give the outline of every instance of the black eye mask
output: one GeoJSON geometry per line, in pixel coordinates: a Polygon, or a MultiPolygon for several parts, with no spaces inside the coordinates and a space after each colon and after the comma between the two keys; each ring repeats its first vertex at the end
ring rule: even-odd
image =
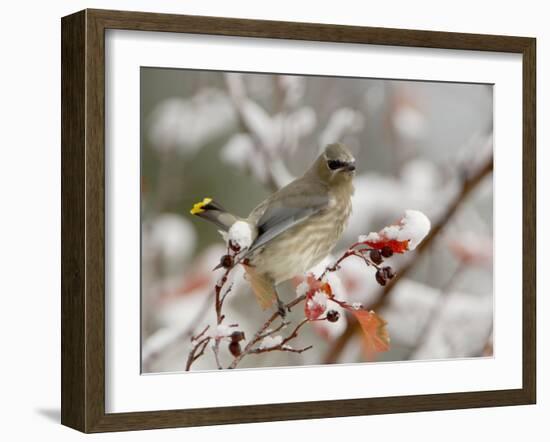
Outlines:
{"type": "Polygon", "coordinates": [[[344,167],[348,164],[344,162],[339,160],[329,160],[328,159],[327,164],[330,170],[336,170],[344,167]]]}
{"type": "Polygon", "coordinates": [[[348,171],[354,171],[355,169],[355,163],[353,162],[349,162],[338,160],[329,160],[327,161],[327,165],[331,171],[332,170],[344,169],[348,171]]]}

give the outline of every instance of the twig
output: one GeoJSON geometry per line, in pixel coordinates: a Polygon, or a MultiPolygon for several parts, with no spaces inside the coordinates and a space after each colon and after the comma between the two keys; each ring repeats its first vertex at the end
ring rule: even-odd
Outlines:
{"type": "Polygon", "coordinates": [[[200,308],[199,311],[191,321],[190,325],[175,334],[168,340],[160,345],[143,357],[143,367],[149,367],[156,357],[170,347],[179,343],[184,339],[191,337],[194,331],[208,312],[215,294],[213,291],[208,294],[200,308]]]}
{"type": "Polygon", "coordinates": [[[266,337],[271,336],[290,324],[290,322],[288,322],[282,321],[280,325],[274,329],[268,331],[262,335],[261,334],[261,339],[265,338],[266,337]]]}
{"type": "Polygon", "coordinates": [[[253,350],[248,354],[260,354],[273,351],[283,351],[297,353],[302,353],[314,347],[311,345],[298,349],[285,345],[280,345],[282,344],[275,346],[267,348],[258,348],[253,350]]]}
{"type": "Polygon", "coordinates": [[[191,341],[196,341],[202,337],[203,337],[206,332],[209,328],[211,326],[207,325],[206,325],[204,329],[197,335],[192,337],[191,341]]]}
{"type": "MultiPolygon", "coordinates": [[[[275,311],[255,334],[242,351],[240,355],[236,356],[229,366],[228,368],[233,369],[237,367],[241,360],[253,350],[255,345],[261,341],[265,336],[266,332],[274,321],[279,317],[282,317],[278,310],[275,311]]],[[[302,302],[307,298],[305,294],[301,296],[296,298],[285,305],[284,308],[285,310],[289,310],[296,305],[302,302]]]]}
{"type": "Polygon", "coordinates": [[[325,318],[315,320],[311,320],[305,317],[295,328],[292,333],[282,340],[279,344],[269,347],[262,347],[261,342],[263,338],[259,340],[260,346],[256,348],[251,349],[247,354],[259,354],[278,350],[279,351],[285,351],[297,353],[301,353],[310,349],[314,346],[310,345],[300,349],[296,349],[288,345],[288,341],[289,342],[298,336],[298,331],[307,323],[320,320],[324,320],[325,318]]]}
{"type": "Polygon", "coordinates": [[[190,352],[188,356],[186,366],[184,370],[189,371],[193,363],[200,357],[204,354],[205,349],[207,345],[212,338],[208,336],[199,340],[195,345],[190,352]]]}
{"type": "Polygon", "coordinates": [[[367,266],[372,266],[379,270],[380,267],[369,259],[364,255],[366,252],[370,252],[371,248],[365,248],[357,250],[354,250],[354,248],[360,245],[365,245],[361,243],[354,243],[333,265],[326,268],[318,279],[321,280],[325,277],[327,273],[332,272],[339,270],[341,262],[351,256],[356,256],[363,260],[367,266]]]}
{"type": "Polygon", "coordinates": [[[258,354],[272,351],[277,350],[288,351],[292,351],[300,353],[312,347],[311,345],[302,349],[298,350],[294,349],[286,344],[298,336],[298,332],[300,328],[311,320],[304,318],[295,328],[292,333],[282,340],[280,344],[270,347],[262,347],[260,339],[260,347],[254,349],[250,351],[250,354],[258,354]]]}
{"type": "MultiPolygon", "coordinates": [[[[228,276],[232,268],[230,267],[225,269],[225,271],[221,278],[217,283],[215,287],[215,302],[216,320],[217,326],[221,325],[224,319],[224,315],[222,313],[222,309],[224,301],[227,295],[232,289],[232,285],[231,284],[222,295],[222,290],[226,282],[227,282],[228,276]]],[[[214,340],[214,344],[212,348],[215,358],[216,363],[218,370],[223,368],[220,361],[219,356],[219,349],[220,337],[215,335],[214,340]]],[[[228,254],[229,252],[229,246],[228,248],[228,254]]]]}
{"type": "MultiPolygon", "coordinates": [[[[459,207],[466,199],[481,181],[493,171],[493,156],[491,155],[483,165],[471,175],[465,177],[460,191],[455,198],[449,205],[446,211],[437,223],[433,227],[421,244],[416,248],[417,252],[402,268],[398,270],[396,275],[385,287],[379,299],[368,308],[377,311],[386,304],[388,296],[393,290],[397,283],[414,268],[415,264],[419,261],[417,256],[423,253],[431,247],[435,239],[454,215],[459,207]]],[[[345,347],[352,337],[361,332],[361,328],[359,323],[355,321],[348,325],[344,332],[334,343],[327,353],[324,359],[324,363],[329,364],[336,363],[345,347]]]]}

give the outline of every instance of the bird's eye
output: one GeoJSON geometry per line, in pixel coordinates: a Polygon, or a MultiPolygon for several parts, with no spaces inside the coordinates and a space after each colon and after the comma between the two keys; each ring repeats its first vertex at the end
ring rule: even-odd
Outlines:
{"type": "Polygon", "coordinates": [[[342,161],[338,160],[329,160],[328,159],[327,164],[330,170],[335,170],[340,168],[344,166],[345,165],[342,161]]]}

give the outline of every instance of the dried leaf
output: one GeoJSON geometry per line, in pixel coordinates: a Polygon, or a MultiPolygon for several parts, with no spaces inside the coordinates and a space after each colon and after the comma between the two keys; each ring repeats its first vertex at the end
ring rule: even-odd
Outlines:
{"type": "Polygon", "coordinates": [[[373,360],[377,353],[388,351],[390,347],[390,338],[386,326],[388,323],[373,311],[349,309],[354,315],[362,327],[363,333],[363,339],[365,355],[368,360],[373,360]]]}
{"type": "Polygon", "coordinates": [[[277,299],[277,295],[275,289],[270,281],[258,274],[253,267],[248,266],[244,266],[246,273],[246,278],[249,282],[258,303],[264,311],[266,309],[272,306],[277,299]]]}

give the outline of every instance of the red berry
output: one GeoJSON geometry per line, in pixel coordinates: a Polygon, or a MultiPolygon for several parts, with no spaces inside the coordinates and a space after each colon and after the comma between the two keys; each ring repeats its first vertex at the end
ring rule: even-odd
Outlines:
{"type": "Polygon", "coordinates": [[[384,269],[378,269],[375,275],[376,280],[380,285],[385,286],[387,282],[386,276],[384,271],[382,270],[384,269]]]}
{"type": "Polygon", "coordinates": [[[393,254],[393,249],[390,247],[386,245],[381,249],[381,253],[384,258],[388,258],[392,256],[393,254]]]}
{"type": "Polygon", "coordinates": [[[335,310],[329,310],[326,315],[328,321],[333,323],[338,321],[340,316],[339,312],[335,310]]]}
{"type": "Polygon", "coordinates": [[[225,254],[227,255],[223,255],[220,260],[220,265],[224,268],[230,268],[233,264],[233,258],[231,255],[225,254]]]}
{"type": "Polygon", "coordinates": [[[370,252],[370,258],[372,262],[376,264],[380,264],[383,260],[381,253],[376,249],[372,249],[370,252]]]}
{"type": "Polygon", "coordinates": [[[232,342],[238,342],[245,339],[245,337],[244,332],[240,331],[234,331],[230,336],[232,342]]]}
{"type": "Polygon", "coordinates": [[[392,279],[395,275],[395,273],[391,267],[387,266],[388,267],[383,267],[384,276],[388,279],[392,279]]]}
{"type": "Polygon", "coordinates": [[[234,243],[236,242],[230,240],[229,243],[229,247],[232,251],[237,252],[241,251],[240,250],[240,245],[238,243],[234,243]]]}
{"type": "Polygon", "coordinates": [[[234,341],[229,344],[229,350],[231,354],[235,357],[238,357],[241,353],[241,347],[239,342],[234,341]]]}

